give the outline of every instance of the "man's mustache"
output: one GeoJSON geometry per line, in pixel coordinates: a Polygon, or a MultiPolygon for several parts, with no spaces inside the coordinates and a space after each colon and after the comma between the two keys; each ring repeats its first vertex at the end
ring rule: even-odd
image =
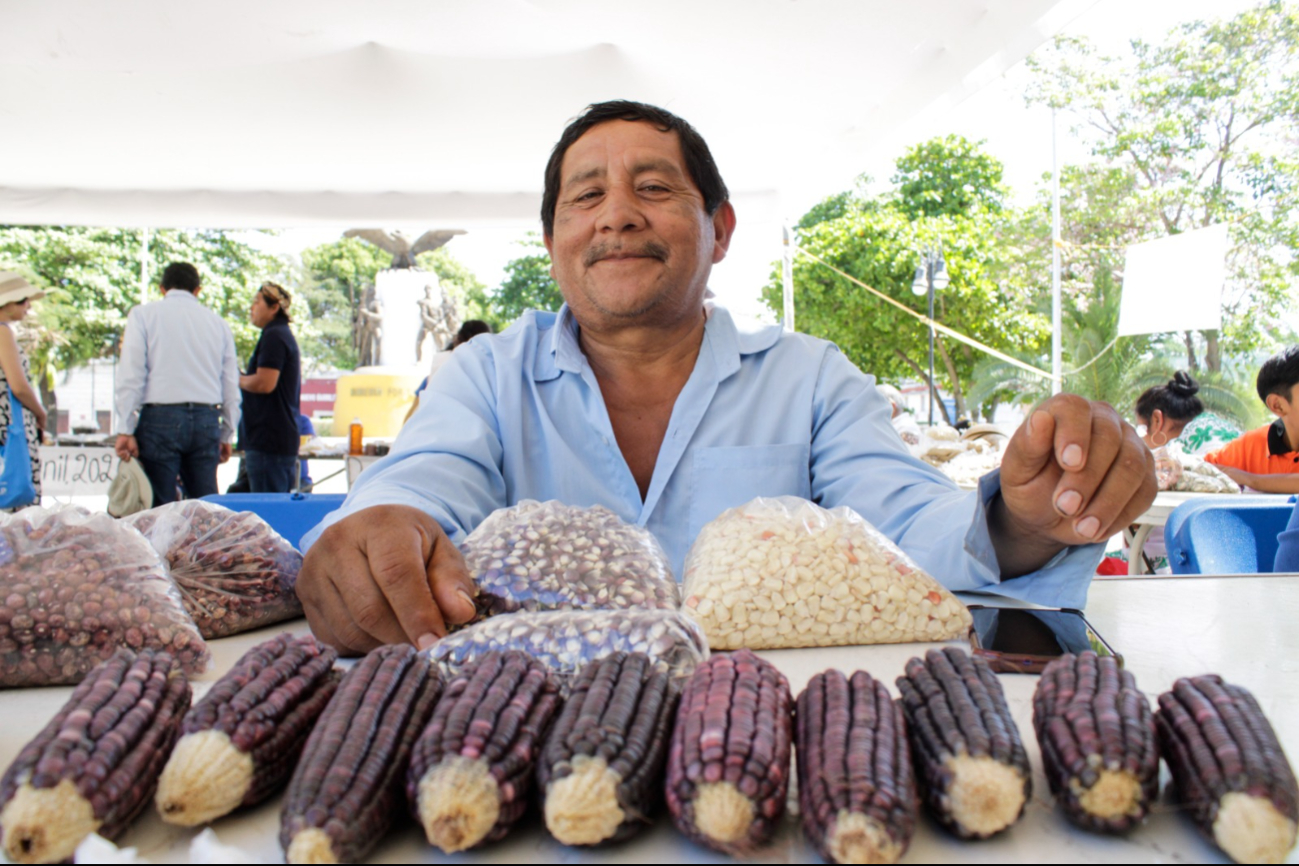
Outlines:
{"type": "Polygon", "coordinates": [[[633,247],[606,245],[599,245],[588,250],[584,257],[584,264],[589,267],[601,260],[613,257],[626,256],[647,257],[665,261],[668,256],[668,250],[663,246],[652,241],[647,241],[633,247]]]}

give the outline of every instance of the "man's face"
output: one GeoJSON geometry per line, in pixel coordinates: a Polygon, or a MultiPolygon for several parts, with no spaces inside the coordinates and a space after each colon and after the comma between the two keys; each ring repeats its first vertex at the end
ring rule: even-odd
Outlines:
{"type": "Polygon", "coordinates": [[[645,122],[609,121],[591,129],[569,147],[562,161],[553,235],[544,238],[552,259],[551,272],[580,325],[601,330],[621,327],[671,324],[700,313],[711,266],[724,258],[734,226],[734,212],[726,202],[712,218],[705,212],[703,197],[688,174],[676,132],[664,133],[645,122]]]}
{"type": "Polygon", "coordinates": [[[268,305],[262,292],[258,291],[255,295],[250,310],[250,323],[259,328],[265,328],[275,317],[278,308],[268,305]]]}
{"type": "Polygon", "coordinates": [[[1289,430],[1299,429],[1299,402],[1294,399],[1296,395],[1296,388],[1292,387],[1287,395],[1283,396],[1275,394],[1269,395],[1266,404],[1275,415],[1283,420],[1289,430]]]}

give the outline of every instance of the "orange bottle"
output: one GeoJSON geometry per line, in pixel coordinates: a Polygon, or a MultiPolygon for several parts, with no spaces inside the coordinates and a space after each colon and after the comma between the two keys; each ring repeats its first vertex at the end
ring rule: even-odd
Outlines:
{"type": "Polygon", "coordinates": [[[349,455],[361,455],[363,452],[363,425],[358,417],[351,424],[349,428],[349,455]]]}

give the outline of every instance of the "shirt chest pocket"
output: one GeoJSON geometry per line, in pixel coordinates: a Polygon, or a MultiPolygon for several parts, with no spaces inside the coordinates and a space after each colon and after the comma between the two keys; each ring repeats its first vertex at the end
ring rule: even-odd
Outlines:
{"type": "Polygon", "coordinates": [[[728,509],[742,505],[759,496],[770,497],[787,495],[810,499],[810,446],[806,444],[701,448],[694,452],[691,467],[692,472],[689,526],[691,542],[706,524],[728,509]]]}

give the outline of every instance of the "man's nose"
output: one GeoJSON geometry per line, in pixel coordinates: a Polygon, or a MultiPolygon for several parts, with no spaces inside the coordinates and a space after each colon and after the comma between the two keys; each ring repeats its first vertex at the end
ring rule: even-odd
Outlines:
{"type": "Polygon", "coordinates": [[[645,217],[642,204],[631,185],[618,183],[609,186],[600,207],[598,230],[603,231],[635,231],[645,226],[645,217]]]}

